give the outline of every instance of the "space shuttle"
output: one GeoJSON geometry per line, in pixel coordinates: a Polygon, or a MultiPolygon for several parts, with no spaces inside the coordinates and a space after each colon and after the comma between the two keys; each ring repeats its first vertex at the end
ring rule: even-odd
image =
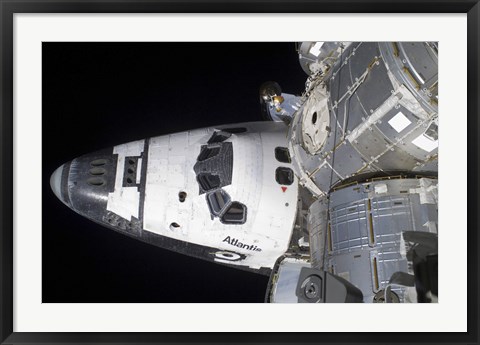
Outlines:
{"type": "Polygon", "coordinates": [[[216,126],[134,141],[83,155],[57,168],[50,177],[51,188],[60,201],[80,215],[113,230],[159,247],[213,262],[270,276],[265,301],[270,303],[379,302],[393,303],[416,302],[437,302],[438,296],[438,47],[436,42],[302,42],[297,44],[299,62],[307,76],[303,93],[299,95],[284,93],[277,83],[270,81],[260,86],[260,102],[263,121],[216,126]]]}

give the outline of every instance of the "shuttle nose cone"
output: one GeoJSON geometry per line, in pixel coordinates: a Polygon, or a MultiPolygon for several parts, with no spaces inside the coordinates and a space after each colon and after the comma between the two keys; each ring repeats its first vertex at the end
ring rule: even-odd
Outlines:
{"type": "MultiPolygon", "coordinates": [[[[114,218],[107,209],[109,194],[114,192],[117,163],[117,157],[112,154],[113,149],[110,148],[78,157],[64,164],[56,169],[51,176],[50,181],[51,188],[56,197],[68,207],[82,215],[97,222],[104,222],[109,219],[113,222],[114,218]]],[[[130,175],[121,173],[126,176],[124,178],[126,184],[130,179],[130,175]]]]}
{"type": "Polygon", "coordinates": [[[62,165],[56,169],[53,173],[50,178],[50,185],[54,194],[65,204],[68,206],[67,203],[62,196],[62,179],[64,167],[64,165],[62,165]]]}

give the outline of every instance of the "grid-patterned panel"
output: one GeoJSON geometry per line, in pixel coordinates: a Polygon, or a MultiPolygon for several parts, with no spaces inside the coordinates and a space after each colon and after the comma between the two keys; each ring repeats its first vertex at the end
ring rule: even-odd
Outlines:
{"type": "Polygon", "coordinates": [[[338,254],[358,250],[369,245],[367,225],[367,213],[366,200],[360,200],[354,202],[340,205],[332,209],[330,213],[330,220],[332,240],[332,254],[338,254]]]}

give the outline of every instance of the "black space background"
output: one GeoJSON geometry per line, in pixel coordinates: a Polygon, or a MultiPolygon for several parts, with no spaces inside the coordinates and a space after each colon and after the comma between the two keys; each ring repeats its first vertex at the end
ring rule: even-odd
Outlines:
{"type": "Polygon", "coordinates": [[[222,124],[261,120],[258,91],[261,84],[269,80],[277,80],[285,92],[299,94],[303,89],[306,76],[299,65],[294,43],[42,43],[43,98],[42,133],[42,270],[42,302],[263,302],[268,277],[227,267],[182,255],[138,241],[103,227],[76,214],[57,200],[49,186],[50,175],[58,166],[83,154],[135,140],[197,128],[222,124]]]}

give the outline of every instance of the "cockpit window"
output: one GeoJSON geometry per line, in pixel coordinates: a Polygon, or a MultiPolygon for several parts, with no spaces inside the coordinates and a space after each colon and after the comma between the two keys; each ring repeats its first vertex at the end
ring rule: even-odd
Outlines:
{"type": "Polygon", "coordinates": [[[233,165],[233,142],[225,141],[201,146],[199,154],[193,168],[199,187],[199,194],[203,194],[222,187],[230,185],[232,181],[233,165]]]}
{"type": "Polygon", "coordinates": [[[228,204],[230,200],[230,196],[225,192],[221,189],[218,190],[212,193],[207,194],[207,200],[211,213],[216,216],[220,215],[222,211],[228,204]]]}
{"type": "Polygon", "coordinates": [[[225,128],[221,130],[224,132],[225,132],[233,134],[243,133],[247,132],[247,129],[243,127],[237,127],[233,128],[225,128]]]}
{"type": "Polygon", "coordinates": [[[223,142],[231,136],[231,133],[226,132],[222,131],[216,131],[216,133],[215,131],[209,140],[208,139],[208,144],[223,142]]]}
{"type": "Polygon", "coordinates": [[[293,183],[294,179],[294,174],[292,170],[292,169],[285,167],[278,167],[275,174],[276,180],[279,184],[284,185],[290,185],[293,183]]]}
{"type": "Polygon", "coordinates": [[[201,187],[204,191],[209,191],[217,188],[220,187],[220,177],[217,175],[209,173],[201,173],[197,175],[197,180],[201,187]]]}
{"type": "Polygon", "coordinates": [[[232,202],[225,213],[221,218],[221,222],[228,224],[242,224],[246,222],[246,206],[238,202],[232,202]]]}
{"type": "Polygon", "coordinates": [[[213,147],[203,146],[199,155],[197,159],[199,161],[204,161],[210,158],[214,157],[219,154],[220,150],[220,147],[216,146],[213,147]]]}
{"type": "Polygon", "coordinates": [[[291,159],[288,148],[284,147],[276,147],[275,150],[275,157],[277,160],[278,161],[284,163],[291,163],[291,159]]]}

